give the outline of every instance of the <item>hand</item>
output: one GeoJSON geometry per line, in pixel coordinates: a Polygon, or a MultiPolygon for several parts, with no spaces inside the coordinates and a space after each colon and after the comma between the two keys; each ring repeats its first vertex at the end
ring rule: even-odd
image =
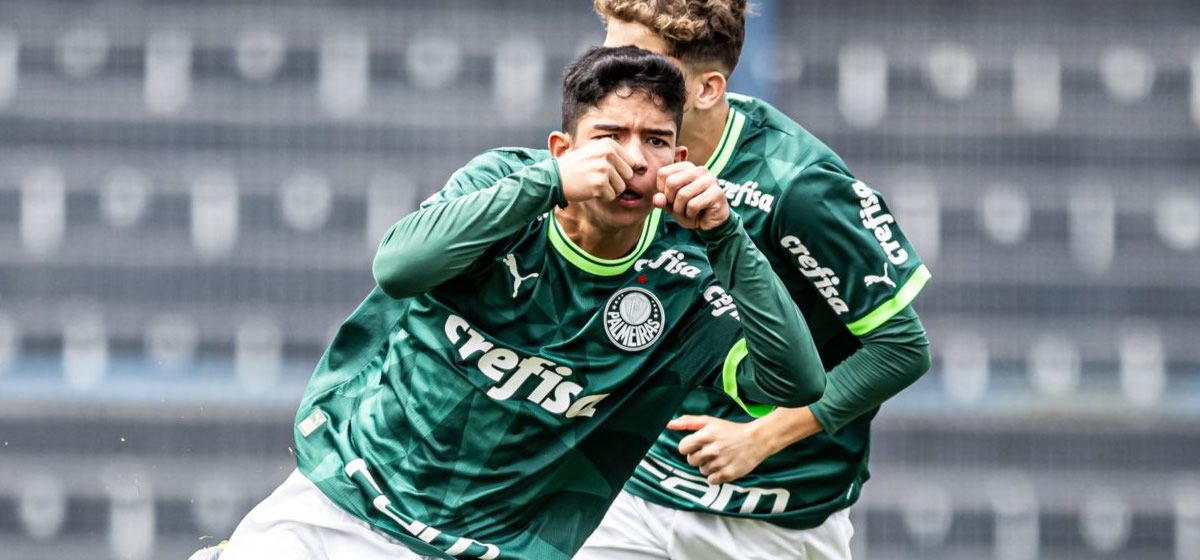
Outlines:
{"type": "Polygon", "coordinates": [[[737,423],[709,416],[684,415],[671,421],[666,428],[673,430],[694,432],[682,439],[679,445],[680,453],[686,455],[688,463],[699,468],[710,484],[721,484],[733,481],[747,474],[772,454],[766,442],[757,436],[754,423],[737,423]]]}
{"type": "Polygon", "coordinates": [[[729,219],[730,211],[726,197],[717,180],[706,168],[698,166],[686,161],[682,161],[660,168],[658,174],[658,183],[659,193],[654,195],[653,202],[656,206],[665,210],[684,228],[708,230],[721,225],[729,219]]]}
{"type": "Polygon", "coordinates": [[[577,202],[598,199],[606,201],[612,201],[626,189],[626,181],[634,177],[629,154],[614,140],[606,138],[593,142],[589,142],[577,149],[568,151],[557,159],[564,196],[568,202],[577,202]]]}

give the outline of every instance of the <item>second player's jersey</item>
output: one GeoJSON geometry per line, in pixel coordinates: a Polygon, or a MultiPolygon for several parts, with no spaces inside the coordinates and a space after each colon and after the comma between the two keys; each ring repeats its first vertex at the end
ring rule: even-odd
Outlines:
{"type": "Polygon", "coordinates": [[[340,329],[312,379],[298,411],[295,435],[299,469],[341,507],[398,539],[418,553],[437,557],[566,560],[581,544],[688,392],[702,383],[715,383],[740,337],[740,323],[703,298],[715,283],[703,248],[654,211],[634,252],[619,260],[600,260],[586,254],[570,241],[550,213],[490,249],[465,272],[425,294],[396,300],[376,289],[340,329]]]}
{"type": "MultiPolygon", "coordinates": [[[[858,337],[871,332],[910,303],[931,276],[902,232],[879,192],[853,177],[839,157],[799,125],[761,100],[730,94],[731,108],[723,138],[707,166],[720,181],[733,211],[738,213],[752,239],[767,257],[805,316],[826,368],[831,369],[860,347],[858,337]]],[[[869,425],[877,409],[856,418],[833,434],[822,432],[780,451],[738,482],[714,486],[676,450],[685,433],[664,431],[625,489],[632,493],[669,507],[764,519],[787,527],[808,528],[821,524],[827,516],[854,503],[868,477],[869,425]]],[[[678,413],[720,417],[735,421],[752,421],[747,411],[720,392],[702,388],[690,394],[678,413]]]]}

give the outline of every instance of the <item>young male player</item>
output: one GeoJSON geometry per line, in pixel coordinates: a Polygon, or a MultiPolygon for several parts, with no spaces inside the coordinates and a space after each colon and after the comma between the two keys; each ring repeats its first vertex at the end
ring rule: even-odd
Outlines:
{"type": "Polygon", "coordinates": [[[566,560],[576,551],[689,390],[703,384],[721,387],[740,400],[802,405],[820,397],[825,375],[799,311],[729,209],[723,192],[706,169],[686,162],[686,149],[675,144],[685,94],[680,72],[668,59],[632,47],[591,49],[567,69],[563,91],[563,130],[549,136],[551,159],[536,161],[520,150],[492,151],[458,172],[440,196],[393,226],[382,243],[373,266],[379,286],[341,327],[310,382],[296,417],[297,471],[241,521],[221,559],[452,558],[566,560]]]}
{"type": "Polygon", "coordinates": [[[738,61],[745,34],[746,0],[594,0],[594,8],[607,26],[606,46],[635,45],[670,57],[682,67],[689,91],[680,135],[691,162],[705,165],[718,178],[733,209],[805,315],[829,375],[825,395],[811,406],[794,409],[747,409],[707,387],[693,392],[636,472],[602,524],[576,558],[583,560],[712,560],[762,558],[848,559],[853,531],[847,514],[868,478],[870,423],[880,404],[915,381],[929,368],[926,333],[910,305],[930,276],[878,192],[854,178],[841,159],[802,127],[761,100],[726,93],[726,81],[738,61]]]}

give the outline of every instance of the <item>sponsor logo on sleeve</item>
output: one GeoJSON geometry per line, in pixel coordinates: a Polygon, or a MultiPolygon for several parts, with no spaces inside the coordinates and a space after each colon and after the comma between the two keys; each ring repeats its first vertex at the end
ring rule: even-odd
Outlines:
{"type": "Polygon", "coordinates": [[[878,195],[874,192],[861,181],[856,181],[853,185],[853,189],[860,199],[861,209],[859,214],[863,227],[872,232],[890,262],[898,267],[908,261],[909,255],[899,242],[893,239],[892,226],[896,224],[894,218],[890,213],[884,212],[878,195]]]}
{"type": "Polygon", "coordinates": [[[780,240],[780,245],[796,258],[796,263],[800,272],[812,282],[814,287],[826,300],[829,305],[839,316],[849,311],[849,306],[841,297],[838,287],[842,282],[832,269],[822,266],[803,243],[796,236],[786,236],[780,240]]]}
{"type": "Polygon", "coordinates": [[[728,314],[735,319],[740,320],[736,306],[732,296],[725,291],[721,286],[714,285],[707,288],[704,292],[704,299],[713,307],[712,316],[719,317],[728,314]]]}
{"type": "Polygon", "coordinates": [[[759,183],[755,181],[739,184],[722,179],[718,179],[718,183],[722,188],[731,207],[739,207],[743,205],[755,208],[767,213],[771,212],[775,197],[758,190],[759,183]]]}

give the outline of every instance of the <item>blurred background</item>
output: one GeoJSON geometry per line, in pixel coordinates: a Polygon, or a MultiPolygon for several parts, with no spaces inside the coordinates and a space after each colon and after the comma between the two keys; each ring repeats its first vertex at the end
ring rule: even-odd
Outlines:
{"type": "MultiPolygon", "coordinates": [[[[499,144],[541,147],[558,122],[559,74],[569,59],[604,35],[587,1],[542,0],[409,2],[385,1],[4,0],[0,2],[0,559],[177,559],[229,532],[292,469],[290,424],[302,387],[335,328],[371,288],[370,259],[382,233],[474,154],[499,144]]],[[[874,477],[854,513],[858,559],[1200,559],[1200,37],[1200,4],[1190,0],[844,1],[761,0],[732,89],[768,98],[839,152],[860,177],[883,192],[936,277],[916,303],[933,343],[934,369],[888,405],[875,422],[874,477]]]]}

